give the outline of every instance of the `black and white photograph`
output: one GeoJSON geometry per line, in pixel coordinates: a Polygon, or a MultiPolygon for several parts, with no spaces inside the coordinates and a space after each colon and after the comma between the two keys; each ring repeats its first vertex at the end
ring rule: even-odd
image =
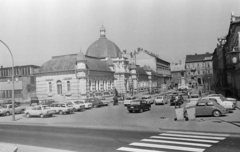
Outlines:
{"type": "Polygon", "coordinates": [[[240,4],[240,0],[0,0],[0,152],[240,152],[240,4]]]}

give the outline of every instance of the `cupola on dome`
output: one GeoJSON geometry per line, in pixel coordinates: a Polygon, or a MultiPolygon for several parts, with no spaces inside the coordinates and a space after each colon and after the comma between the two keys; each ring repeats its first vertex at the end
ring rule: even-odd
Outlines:
{"type": "Polygon", "coordinates": [[[105,58],[110,56],[111,58],[115,58],[123,56],[122,55],[122,53],[119,48],[115,43],[111,41],[106,38],[106,29],[102,26],[100,30],[100,38],[96,41],[90,45],[86,52],[86,56],[98,58],[105,58]]]}

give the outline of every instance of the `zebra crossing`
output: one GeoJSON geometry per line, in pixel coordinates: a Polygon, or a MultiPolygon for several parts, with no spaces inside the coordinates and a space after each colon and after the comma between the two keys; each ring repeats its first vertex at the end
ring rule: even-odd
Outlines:
{"type": "Polygon", "coordinates": [[[230,135],[226,134],[217,134],[211,133],[193,132],[173,131],[167,131],[156,136],[152,136],[147,139],[141,139],[140,142],[134,142],[129,144],[129,146],[125,147],[121,147],[117,149],[117,151],[132,152],[159,152],[176,151],[197,152],[202,152],[213,145],[225,139],[230,135]]]}

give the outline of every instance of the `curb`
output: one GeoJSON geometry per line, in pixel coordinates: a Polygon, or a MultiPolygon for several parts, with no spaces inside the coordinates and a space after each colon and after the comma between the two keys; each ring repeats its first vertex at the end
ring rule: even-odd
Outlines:
{"type": "Polygon", "coordinates": [[[231,135],[240,136],[240,133],[234,132],[229,132],[223,131],[225,132],[221,132],[215,131],[217,132],[209,131],[196,130],[190,129],[171,129],[163,128],[159,128],[160,131],[177,131],[188,132],[192,132],[207,133],[211,133],[215,134],[213,133],[218,134],[218,133],[221,134],[227,134],[231,135]]]}

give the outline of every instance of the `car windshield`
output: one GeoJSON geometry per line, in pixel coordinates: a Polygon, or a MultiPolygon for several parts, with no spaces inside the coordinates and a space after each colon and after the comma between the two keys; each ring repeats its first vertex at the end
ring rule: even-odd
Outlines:
{"type": "Polygon", "coordinates": [[[133,97],[130,97],[126,98],[126,100],[133,100],[135,98],[133,97]]]}
{"type": "Polygon", "coordinates": [[[158,99],[162,99],[164,97],[160,96],[158,97],[156,98],[158,99]]]}
{"type": "Polygon", "coordinates": [[[74,101],[75,104],[80,104],[80,101],[74,101]]]}
{"type": "Polygon", "coordinates": [[[221,97],[219,98],[223,101],[227,101],[225,99],[227,98],[221,97]]]}
{"type": "Polygon", "coordinates": [[[142,97],[142,99],[149,99],[151,97],[142,97]]]}
{"type": "Polygon", "coordinates": [[[70,103],[65,104],[69,107],[70,107],[74,104],[70,103]]]}

